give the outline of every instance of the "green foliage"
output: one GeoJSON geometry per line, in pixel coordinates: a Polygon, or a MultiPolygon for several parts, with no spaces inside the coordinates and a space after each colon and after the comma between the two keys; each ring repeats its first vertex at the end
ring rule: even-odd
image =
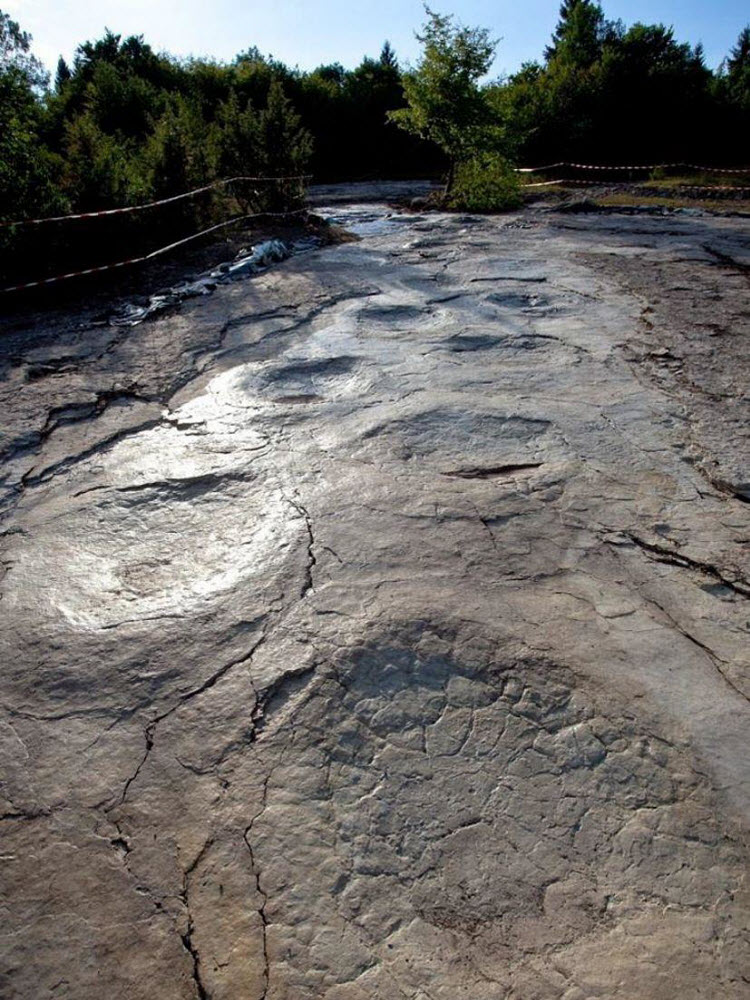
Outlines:
{"type": "MultiPolygon", "coordinates": [[[[322,179],[380,175],[413,176],[434,168],[435,159],[425,145],[386,122],[386,113],[404,104],[397,57],[387,42],[378,59],[366,59],[351,72],[336,64],[301,74],[249,47],[230,64],[208,59],[179,60],[153,51],[140,35],[125,38],[110,31],[79,46],[71,63],[59,59],[53,90],[49,91],[43,67],[30,53],[30,36],[0,11],[0,215],[10,218],[48,212],[105,208],[172,195],[222,176],[314,172],[322,179]]],[[[238,188],[232,191],[244,204],[252,192],[238,188]]]]}
{"type": "Polygon", "coordinates": [[[164,101],[163,95],[148,81],[136,74],[122,71],[116,64],[101,62],[96,65],[84,90],[84,107],[104,133],[140,140],[149,133],[153,119],[163,109],[164,101]]]}
{"type": "Polygon", "coordinates": [[[13,72],[24,79],[31,90],[43,90],[48,81],[48,76],[42,65],[36,57],[31,54],[30,49],[32,39],[29,33],[22,30],[19,25],[6,13],[0,10],[0,73],[13,72]]]}
{"type": "Polygon", "coordinates": [[[450,17],[427,10],[427,22],[419,35],[423,52],[416,68],[402,74],[390,43],[351,71],[336,62],[306,73],[290,68],[250,47],[229,64],[207,59],[180,60],[154,51],[141,36],[122,37],[111,32],[79,46],[70,65],[60,59],[52,91],[43,67],[31,52],[31,38],[9,15],[0,11],[0,219],[122,205],[175,194],[227,175],[314,173],[319,180],[435,175],[449,166],[449,189],[456,174],[466,204],[501,204],[508,175],[495,153],[535,163],[567,159],[593,162],[750,161],[750,27],[744,28],[722,68],[714,75],[706,68],[701,49],[679,42],[665,26],[611,22],[595,0],[562,0],[559,22],[542,61],[526,64],[504,83],[484,84],[496,46],[485,30],[460,26],[450,17]]]}
{"type": "Polygon", "coordinates": [[[729,100],[734,107],[740,111],[750,115],[750,25],[747,25],[742,31],[726,62],[726,92],[729,100]]]}
{"type": "Polygon", "coordinates": [[[42,110],[39,100],[39,93],[46,83],[46,75],[41,65],[30,53],[30,37],[6,14],[0,11],[0,220],[11,220],[25,215],[65,210],[66,201],[58,186],[61,164],[59,158],[46,148],[40,137],[42,110]]]}
{"type": "Polygon", "coordinates": [[[662,25],[635,24],[629,27],[606,19],[601,7],[590,0],[566,0],[561,7],[559,22],[542,64],[527,64],[496,91],[496,101],[504,107],[513,145],[522,159],[533,162],[568,159],[599,163],[613,162],[626,163],[703,158],[717,160],[743,157],[740,135],[748,135],[749,120],[728,128],[727,102],[704,63],[702,49],[676,41],[672,30],[662,25]]]}
{"type": "Polygon", "coordinates": [[[67,125],[62,186],[71,204],[91,209],[128,205],[136,194],[135,185],[131,185],[130,164],[126,148],[115,138],[102,131],[91,114],[83,114],[67,125]]]}
{"type": "Polygon", "coordinates": [[[517,208],[521,203],[520,186],[518,175],[506,158],[494,153],[480,153],[457,166],[453,186],[446,200],[447,207],[474,212],[498,212],[517,208]]]}
{"type": "Polygon", "coordinates": [[[59,56],[55,77],[55,92],[59,94],[63,89],[65,85],[71,78],[71,72],[69,67],[64,58],[59,56]]]}
{"type": "Polygon", "coordinates": [[[0,222],[32,215],[54,214],[68,209],[68,201],[60,187],[62,159],[46,148],[40,140],[38,132],[39,122],[36,108],[27,106],[23,85],[16,84],[11,74],[0,74],[0,222]]]}
{"type": "Polygon", "coordinates": [[[452,17],[441,15],[426,7],[428,18],[421,35],[416,35],[424,48],[417,68],[403,75],[403,86],[408,106],[389,113],[390,120],[406,131],[437,144],[449,159],[451,166],[448,188],[450,188],[455,164],[479,152],[497,147],[502,139],[502,131],[478,82],[489,72],[496,46],[486,29],[456,26],[452,17]]]}
{"type": "Polygon", "coordinates": [[[173,98],[166,110],[156,123],[152,134],[148,137],[143,156],[148,191],[154,198],[165,197],[204,185],[217,177],[220,154],[220,138],[216,126],[207,123],[195,105],[181,96],[173,98]]]}
{"type": "Polygon", "coordinates": [[[262,138],[259,118],[249,100],[242,105],[236,91],[231,91],[226,101],[221,104],[216,119],[219,137],[218,145],[219,153],[218,171],[221,176],[228,177],[249,174],[260,161],[262,138]]]}
{"type": "Polygon", "coordinates": [[[176,194],[208,183],[221,176],[269,173],[300,173],[307,167],[313,143],[285,91],[292,78],[275,79],[276,65],[251,49],[230,66],[209,60],[192,60],[182,63],[154,53],[141,37],[122,38],[108,31],[100,40],[79,46],[72,68],[59,66],[55,92],[47,97],[43,116],[46,139],[65,161],[60,188],[72,205],[85,209],[114,206],[176,194]]]}
{"type": "Polygon", "coordinates": [[[383,45],[379,59],[379,63],[384,69],[388,69],[398,71],[398,61],[396,54],[389,41],[387,39],[383,45]]]}
{"type": "Polygon", "coordinates": [[[302,127],[300,116],[296,113],[279,80],[274,80],[269,89],[266,108],[261,111],[258,117],[258,124],[260,137],[258,163],[259,172],[271,176],[295,175],[303,171],[312,151],[312,138],[308,131],[302,127]]]}
{"type": "Polygon", "coordinates": [[[591,68],[601,56],[603,48],[606,42],[616,38],[621,29],[621,25],[606,20],[601,6],[591,0],[564,0],[560,9],[560,20],[553,35],[552,44],[544,51],[547,62],[555,62],[561,66],[570,66],[580,69],[591,68]]]}

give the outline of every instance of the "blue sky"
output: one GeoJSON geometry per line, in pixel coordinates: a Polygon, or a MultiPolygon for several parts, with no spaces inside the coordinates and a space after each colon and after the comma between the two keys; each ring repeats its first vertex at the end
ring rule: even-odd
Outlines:
{"type": "MultiPolygon", "coordinates": [[[[252,44],[292,65],[308,69],[325,62],[340,61],[346,66],[356,65],[365,54],[377,54],[384,39],[389,38],[402,61],[413,60],[419,51],[413,33],[424,18],[421,0],[207,0],[23,0],[0,0],[0,6],[34,35],[34,51],[52,69],[60,53],[69,58],[78,42],[100,36],[105,26],[123,34],[142,33],[153,46],[180,55],[208,55],[227,60],[252,44]]],[[[630,23],[638,20],[673,25],[679,40],[704,43],[708,65],[717,66],[750,18],[748,0],[603,0],[606,15],[630,23]]],[[[455,14],[466,24],[488,26],[501,41],[494,69],[495,75],[515,70],[523,61],[539,57],[557,21],[558,0],[432,0],[434,9],[455,14]]]]}

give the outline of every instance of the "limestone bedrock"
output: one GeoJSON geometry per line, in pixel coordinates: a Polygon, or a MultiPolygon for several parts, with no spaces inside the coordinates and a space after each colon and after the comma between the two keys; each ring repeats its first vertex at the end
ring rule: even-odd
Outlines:
{"type": "Polygon", "coordinates": [[[532,209],[502,217],[393,213],[385,205],[330,210],[362,239],[302,255],[130,329],[108,324],[92,308],[13,319],[0,337],[3,427],[0,738],[3,917],[0,933],[0,993],[9,1000],[391,1000],[694,1000],[750,997],[750,753],[749,222],[738,218],[569,215],[532,209]]]}

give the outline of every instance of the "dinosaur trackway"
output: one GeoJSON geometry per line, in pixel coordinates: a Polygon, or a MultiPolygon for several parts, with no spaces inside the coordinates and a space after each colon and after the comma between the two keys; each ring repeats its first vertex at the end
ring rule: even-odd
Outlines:
{"type": "Polygon", "coordinates": [[[88,313],[9,324],[1,339],[3,428],[0,742],[3,917],[0,927],[0,992],[10,1000],[399,1000],[741,999],[750,996],[749,826],[750,820],[750,486],[748,221],[739,219],[526,213],[496,218],[403,215],[345,207],[363,239],[309,253],[128,330],[88,313]]]}

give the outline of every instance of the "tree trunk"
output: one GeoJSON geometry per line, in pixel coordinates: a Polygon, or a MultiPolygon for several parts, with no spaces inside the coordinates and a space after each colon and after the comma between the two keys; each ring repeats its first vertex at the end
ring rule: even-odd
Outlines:
{"type": "Polygon", "coordinates": [[[456,159],[451,158],[447,175],[444,195],[447,197],[451,192],[454,185],[456,169],[456,159]]]}

